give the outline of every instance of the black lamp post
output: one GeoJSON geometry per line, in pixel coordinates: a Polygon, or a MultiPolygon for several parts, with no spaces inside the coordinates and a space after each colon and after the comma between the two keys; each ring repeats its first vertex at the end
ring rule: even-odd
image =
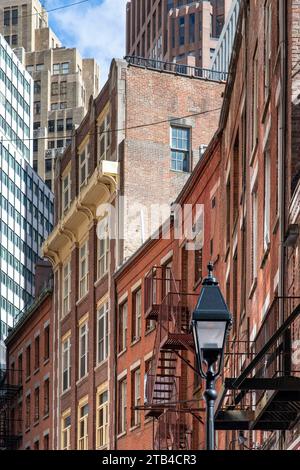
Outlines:
{"type": "Polygon", "coordinates": [[[206,380],[206,390],[204,394],[207,406],[207,425],[206,436],[207,450],[214,450],[214,405],[217,398],[217,393],[215,387],[215,382],[220,374],[223,363],[226,338],[232,323],[232,318],[222,294],[217,281],[213,276],[213,264],[209,262],[208,269],[208,277],[204,279],[202,288],[192,319],[192,328],[199,372],[202,378],[206,380]]]}

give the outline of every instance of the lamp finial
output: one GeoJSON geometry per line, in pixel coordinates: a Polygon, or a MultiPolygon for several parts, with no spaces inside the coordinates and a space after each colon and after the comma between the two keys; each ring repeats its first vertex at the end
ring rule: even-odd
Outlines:
{"type": "Polygon", "coordinates": [[[210,261],[207,266],[208,270],[208,276],[203,280],[202,285],[218,285],[218,281],[216,279],[213,275],[214,265],[212,261],[210,261]]]}

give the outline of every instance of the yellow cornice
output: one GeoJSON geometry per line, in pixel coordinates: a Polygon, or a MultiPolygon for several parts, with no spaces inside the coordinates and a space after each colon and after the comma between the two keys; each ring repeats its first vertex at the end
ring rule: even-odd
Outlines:
{"type": "Polygon", "coordinates": [[[83,234],[88,232],[92,224],[97,218],[97,209],[99,205],[110,201],[117,189],[118,171],[118,162],[102,161],[97,167],[85,186],[81,190],[79,196],[73,200],[68,210],[60,220],[47,239],[42,246],[42,253],[44,257],[49,259],[54,268],[60,263],[64,262],[66,257],[76,243],[82,238],[83,234]]]}

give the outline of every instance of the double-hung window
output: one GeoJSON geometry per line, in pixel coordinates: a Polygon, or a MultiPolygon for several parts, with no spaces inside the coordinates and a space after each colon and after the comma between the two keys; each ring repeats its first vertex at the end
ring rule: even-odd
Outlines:
{"type": "Polygon", "coordinates": [[[67,261],[63,267],[63,300],[62,317],[66,316],[69,313],[70,309],[71,287],[71,261],[67,261]]]}
{"type": "Polygon", "coordinates": [[[62,344],[62,392],[63,392],[69,389],[71,385],[71,340],[70,336],[64,340],[62,344]]]}
{"type": "Polygon", "coordinates": [[[120,305],[119,310],[119,330],[118,353],[122,352],[126,349],[127,343],[127,332],[128,312],[128,303],[127,301],[120,305]]]}
{"type": "Polygon", "coordinates": [[[80,188],[84,185],[86,184],[88,176],[88,168],[89,150],[89,145],[86,145],[86,146],[82,152],[79,157],[79,178],[80,188]]]}
{"type": "Polygon", "coordinates": [[[79,405],[78,416],[78,450],[87,450],[88,448],[88,416],[89,410],[88,403],[81,405],[80,407],[79,405]]]}
{"type": "Polygon", "coordinates": [[[86,320],[79,328],[79,379],[83,378],[87,373],[88,371],[88,324],[86,320]]]}
{"type": "Polygon", "coordinates": [[[99,132],[99,161],[104,160],[108,160],[109,158],[109,152],[111,140],[111,128],[110,113],[108,113],[100,124],[98,132],[99,132]]]}
{"type": "Polygon", "coordinates": [[[133,293],[133,297],[132,302],[133,300],[132,309],[132,341],[134,341],[138,340],[141,336],[141,289],[139,289],[133,293]]]}
{"type": "Polygon", "coordinates": [[[65,176],[63,177],[62,182],[62,213],[63,215],[68,208],[69,208],[70,204],[71,196],[70,198],[71,188],[71,176],[70,172],[65,176]]]}
{"type": "Polygon", "coordinates": [[[96,445],[97,449],[105,447],[108,445],[108,390],[102,388],[98,391],[96,401],[97,399],[96,426],[96,445]]]}
{"type": "Polygon", "coordinates": [[[108,302],[104,302],[99,308],[97,314],[97,360],[98,364],[102,363],[103,361],[107,359],[108,355],[108,302]]]}
{"type": "Polygon", "coordinates": [[[176,171],[189,172],[190,170],[190,129],[182,127],[172,126],[171,129],[171,169],[176,171]]]}
{"type": "Polygon", "coordinates": [[[62,417],[61,436],[61,449],[64,450],[70,450],[71,446],[70,442],[71,432],[71,413],[69,409],[68,411],[64,413],[62,417]]]}
{"type": "Polygon", "coordinates": [[[88,241],[86,241],[79,249],[79,297],[81,298],[88,293],[88,241]]]}
{"type": "Polygon", "coordinates": [[[98,239],[98,243],[97,264],[97,275],[99,279],[105,275],[108,271],[109,248],[109,244],[108,225],[107,219],[100,222],[100,226],[101,230],[98,230],[100,236],[98,239]]]}

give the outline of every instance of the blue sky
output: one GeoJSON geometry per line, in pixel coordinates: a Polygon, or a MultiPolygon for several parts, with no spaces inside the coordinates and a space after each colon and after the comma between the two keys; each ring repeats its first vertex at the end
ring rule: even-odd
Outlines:
{"type": "MultiPolygon", "coordinates": [[[[83,57],[95,57],[101,67],[101,84],[103,85],[107,77],[110,63],[112,58],[117,57],[122,58],[125,53],[125,30],[126,0],[89,0],[88,2],[50,13],[49,14],[49,21],[50,25],[64,45],[68,47],[77,47],[81,53],[83,57]]],[[[44,0],[44,5],[47,10],[61,6],[73,3],[80,0],[44,0]]]]}

